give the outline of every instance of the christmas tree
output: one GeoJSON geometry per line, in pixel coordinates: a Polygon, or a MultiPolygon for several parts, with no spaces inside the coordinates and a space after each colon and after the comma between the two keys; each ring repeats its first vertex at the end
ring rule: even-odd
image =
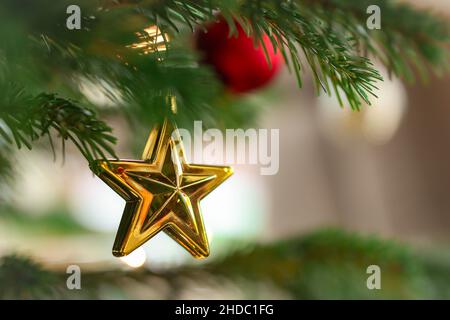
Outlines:
{"type": "MultiPolygon", "coordinates": [[[[16,160],[39,150],[49,150],[48,162],[72,156],[75,149],[85,160],[85,168],[98,175],[128,202],[114,249],[116,256],[127,255],[163,229],[196,257],[206,257],[209,253],[205,231],[195,204],[232,174],[226,166],[189,166],[173,155],[175,140],[163,144],[164,129],[156,130],[144,147],[145,136],[151,128],[165,126],[166,121],[193,132],[195,121],[201,120],[203,129],[251,128],[263,112],[258,99],[271,99],[272,92],[264,89],[284,66],[295,77],[300,91],[312,83],[317,94],[333,96],[342,109],[362,112],[378,99],[380,83],[396,77],[410,84],[444,74],[448,68],[450,35],[448,23],[443,17],[394,0],[216,0],[103,0],[95,1],[3,0],[0,7],[0,177],[3,220],[20,225],[35,224],[10,201],[11,186],[23,167],[16,160]],[[142,163],[118,161],[124,150],[134,155],[144,148],[143,162],[152,160],[151,181],[173,190],[157,199],[164,192],[151,190],[149,198],[165,206],[180,189],[205,184],[202,190],[186,191],[169,209],[179,215],[170,221],[146,218],[148,210],[158,214],[159,208],[136,210],[145,201],[148,188],[137,195],[133,187],[138,182],[145,187],[149,176],[138,175],[142,163]],[[173,174],[190,180],[184,183],[172,178],[166,166],[169,156],[159,158],[159,143],[172,152],[171,159],[184,169],[173,174]],[[200,238],[182,227],[191,223],[179,218],[187,212],[192,215],[200,238]],[[117,148],[117,127],[128,132],[130,145],[117,148]],[[156,225],[155,229],[130,240],[136,229],[143,230],[156,225]],[[175,207],[187,197],[186,209],[175,207]],[[388,79],[381,74],[378,65],[387,71],[388,79]],[[16,153],[25,148],[33,151],[16,153]]],[[[84,291],[66,290],[66,267],[50,268],[21,255],[5,254],[0,263],[0,298],[106,298],[105,287],[114,288],[110,297],[137,297],[136,292],[127,292],[134,282],[155,283],[166,290],[145,292],[144,297],[183,298],[191,286],[188,279],[201,279],[213,285],[225,278],[230,292],[239,287],[243,298],[267,298],[257,294],[260,285],[279,298],[445,298],[450,296],[450,289],[441,284],[449,279],[448,261],[426,254],[419,254],[389,241],[358,236],[334,229],[283,241],[239,246],[220,257],[200,265],[189,263],[156,271],[151,269],[131,270],[101,265],[83,273],[84,291]],[[362,290],[359,283],[366,280],[366,267],[377,262],[385,271],[386,286],[383,292],[362,290]]],[[[62,234],[86,232],[68,215],[57,214],[39,218],[44,230],[53,228],[62,234]]],[[[23,191],[23,203],[28,195],[23,191]]]]}

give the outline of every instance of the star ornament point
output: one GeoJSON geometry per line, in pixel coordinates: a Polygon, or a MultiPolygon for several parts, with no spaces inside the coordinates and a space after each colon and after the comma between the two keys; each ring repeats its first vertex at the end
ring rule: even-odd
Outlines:
{"type": "Polygon", "coordinates": [[[113,255],[119,257],[129,254],[162,230],[197,258],[206,258],[209,254],[209,245],[200,209],[200,201],[213,190],[233,174],[232,167],[190,164],[185,160],[183,145],[175,125],[166,120],[162,126],[152,130],[141,160],[97,160],[95,164],[97,175],[126,201],[125,207],[113,247],[113,255]]]}

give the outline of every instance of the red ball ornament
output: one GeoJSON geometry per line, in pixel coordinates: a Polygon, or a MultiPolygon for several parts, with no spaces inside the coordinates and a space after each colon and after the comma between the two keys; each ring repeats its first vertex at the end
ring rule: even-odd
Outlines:
{"type": "Polygon", "coordinates": [[[227,22],[221,19],[206,26],[206,31],[202,30],[197,32],[196,41],[197,48],[204,54],[204,62],[213,66],[225,84],[232,92],[239,93],[244,93],[264,86],[271,81],[279,71],[283,63],[283,58],[279,50],[276,53],[269,38],[265,33],[261,38],[266,47],[271,64],[269,64],[261,42],[255,48],[255,43],[253,38],[248,36],[240,25],[236,22],[237,30],[237,34],[230,35],[230,30],[227,22]]]}

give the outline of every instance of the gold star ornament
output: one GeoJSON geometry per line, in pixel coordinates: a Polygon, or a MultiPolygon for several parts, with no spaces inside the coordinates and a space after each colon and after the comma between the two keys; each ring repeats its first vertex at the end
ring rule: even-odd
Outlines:
{"type": "Polygon", "coordinates": [[[200,209],[199,201],[232,175],[232,167],[188,164],[185,159],[183,145],[176,126],[167,120],[162,125],[152,130],[143,153],[142,160],[97,160],[95,164],[97,175],[127,201],[113,247],[113,255],[119,257],[129,254],[162,230],[187,250],[196,258],[206,258],[209,254],[209,245],[200,209]]]}

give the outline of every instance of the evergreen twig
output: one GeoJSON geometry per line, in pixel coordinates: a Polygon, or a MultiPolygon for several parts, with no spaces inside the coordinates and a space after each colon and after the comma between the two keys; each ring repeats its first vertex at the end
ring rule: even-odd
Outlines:
{"type": "Polygon", "coordinates": [[[73,102],[59,97],[53,94],[39,94],[36,98],[26,94],[23,88],[11,84],[2,88],[5,94],[0,99],[0,118],[4,125],[0,127],[0,139],[5,143],[14,144],[19,148],[24,146],[31,149],[33,142],[46,134],[51,141],[51,131],[55,131],[62,141],[69,140],[73,142],[86,159],[90,162],[98,158],[106,158],[107,154],[114,156],[114,151],[112,147],[116,140],[111,134],[112,129],[103,122],[97,119],[94,111],[81,107],[73,102]]]}
{"type": "MultiPolygon", "coordinates": [[[[0,39],[0,83],[17,83],[17,88],[25,88],[31,95],[23,96],[22,89],[0,88],[4,101],[0,101],[0,111],[10,133],[0,126],[0,134],[5,141],[29,147],[34,140],[52,128],[64,139],[73,141],[88,161],[112,152],[109,144],[114,140],[106,124],[97,120],[90,109],[74,104],[72,99],[88,105],[87,99],[79,89],[79,78],[96,79],[118,90],[120,99],[116,99],[117,110],[126,110],[128,116],[148,126],[166,116],[165,98],[169,93],[177,96],[179,105],[177,119],[183,125],[190,120],[200,118],[219,127],[224,115],[232,119],[243,117],[238,107],[219,108],[231,99],[219,95],[220,86],[213,73],[198,64],[198,59],[186,43],[187,34],[216,19],[218,11],[234,31],[237,22],[258,41],[263,33],[268,34],[273,44],[282,54],[301,85],[305,64],[311,70],[318,88],[322,88],[330,94],[334,91],[340,102],[358,110],[362,101],[370,103],[370,97],[376,94],[376,82],[382,78],[368,58],[374,56],[387,66],[391,73],[411,80],[418,74],[425,78],[430,68],[438,73],[449,66],[449,26],[445,21],[434,15],[391,0],[198,0],[132,0],[103,0],[100,7],[97,2],[83,0],[75,1],[83,10],[82,30],[71,31],[64,27],[65,8],[74,1],[64,0],[56,2],[49,0],[27,1],[25,7],[12,0],[4,0],[0,5],[0,39]],[[128,46],[139,40],[135,33],[153,24],[169,34],[172,40],[167,52],[147,55],[128,46]],[[382,11],[382,29],[370,31],[366,27],[367,7],[374,4],[379,5],[382,11]],[[20,98],[26,98],[20,109],[9,108],[8,104],[20,98]],[[58,93],[59,99],[56,95],[38,94],[49,91],[58,93]]],[[[111,97],[116,97],[112,92],[106,92],[111,97]]]]}

